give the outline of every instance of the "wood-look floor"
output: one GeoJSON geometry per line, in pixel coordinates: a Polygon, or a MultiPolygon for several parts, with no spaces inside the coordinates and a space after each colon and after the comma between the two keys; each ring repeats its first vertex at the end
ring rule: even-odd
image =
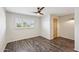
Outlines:
{"type": "Polygon", "coordinates": [[[53,38],[55,39],[51,40],[51,44],[52,43],[58,46],[63,49],[63,50],[67,52],[71,52],[74,51],[74,40],[68,39],[61,37],[56,37],[58,38],[53,38]]]}
{"type": "MultiPolygon", "coordinates": [[[[40,37],[38,37],[27,39],[22,40],[9,43],[7,45],[4,52],[74,52],[73,47],[72,48],[73,43],[68,42],[70,43],[67,42],[68,45],[69,43],[69,47],[66,48],[65,46],[66,49],[63,48],[63,45],[67,43],[64,42],[65,40],[66,39],[62,40],[60,40],[64,43],[60,44],[61,42],[59,44],[58,39],[58,37],[55,42],[55,40],[51,40],[51,41],[42,37],[38,36],[40,37]],[[57,40],[57,44],[56,42],[57,40]],[[67,48],[68,48],[68,49],[67,50],[67,48]]],[[[59,39],[60,39],[60,38],[59,37],[59,39]]]]}

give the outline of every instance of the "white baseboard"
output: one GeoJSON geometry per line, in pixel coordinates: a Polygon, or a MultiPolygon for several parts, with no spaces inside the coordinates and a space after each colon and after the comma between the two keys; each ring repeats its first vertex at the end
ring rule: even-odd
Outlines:
{"type": "Polygon", "coordinates": [[[0,51],[0,52],[4,52],[5,48],[7,44],[8,43],[4,43],[1,48],[0,51]]]}
{"type": "Polygon", "coordinates": [[[20,38],[16,39],[7,41],[7,43],[8,43],[21,40],[26,39],[33,38],[34,37],[38,37],[39,35],[35,36],[31,36],[31,37],[20,38]]]}

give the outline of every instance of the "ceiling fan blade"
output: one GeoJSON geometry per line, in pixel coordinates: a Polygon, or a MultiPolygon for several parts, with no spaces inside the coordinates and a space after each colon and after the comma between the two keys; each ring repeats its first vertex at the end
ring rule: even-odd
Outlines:
{"type": "Polygon", "coordinates": [[[35,13],[39,13],[37,12],[32,12],[35,13]]]}
{"type": "Polygon", "coordinates": [[[45,15],[43,13],[39,13],[41,15],[45,15]]]}
{"type": "Polygon", "coordinates": [[[41,6],[40,11],[44,9],[46,7],[42,7],[41,6]]]}
{"type": "Polygon", "coordinates": [[[40,7],[37,7],[38,10],[40,10],[40,7]]]}

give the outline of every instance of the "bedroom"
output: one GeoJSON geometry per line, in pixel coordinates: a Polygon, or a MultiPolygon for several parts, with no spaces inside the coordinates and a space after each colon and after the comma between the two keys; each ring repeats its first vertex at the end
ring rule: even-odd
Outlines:
{"type": "MultiPolygon", "coordinates": [[[[77,39],[73,39],[75,38],[74,33],[75,35],[74,30],[74,20],[76,19],[75,16],[76,15],[74,11],[75,11],[74,8],[70,7],[4,7],[6,8],[1,8],[1,14],[2,12],[4,19],[5,17],[4,21],[3,21],[6,26],[3,26],[6,28],[1,28],[5,30],[3,31],[7,31],[3,34],[5,34],[5,39],[1,41],[2,43],[2,45],[0,44],[2,47],[1,46],[0,51],[11,52],[70,52],[74,51],[72,52],[79,51],[77,50],[78,48],[77,44],[77,39]],[[38,11],[41,10],[41,13],[40,14],[36,13],[38,11]],[[56,19],[56,21],[52,21],[55,19],[56,19]],[[76,43],[73,42],[75,41],[76,43]],[[42,13],[44,14],[41,14],[42,13]]],[[[2,16],[2,15],[0,16],[1,18],[2,16]]]]}

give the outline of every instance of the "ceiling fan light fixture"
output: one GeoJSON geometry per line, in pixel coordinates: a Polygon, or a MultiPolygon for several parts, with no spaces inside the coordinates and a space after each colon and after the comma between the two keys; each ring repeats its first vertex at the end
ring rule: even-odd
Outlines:
{"type": "Polygon", "coordinates": [[[40,13],[37,13],[38,16],[40,16],[40,13]]]}

